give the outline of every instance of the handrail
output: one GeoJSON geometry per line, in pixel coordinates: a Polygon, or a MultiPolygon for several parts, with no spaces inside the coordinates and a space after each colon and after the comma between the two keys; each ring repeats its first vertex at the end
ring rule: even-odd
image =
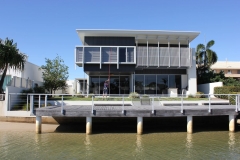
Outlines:
{"type": "MultiPolygon", "coordinates": [[[[224,96],[225,98],[229,97],[229,100],[225,99],[224,98],[222,103],[227,103],[231,102],[232,103],[228,105],[233,105],[235,106],[235,110],[237,113],[240,109],[240,94],[201,94],[208,98],[201,100],[202,99],[191,101],[191,99],[187,100],[187,96],[182,94],[181,94],[176,97],[172,97],[168,95],[164,97],[156,95],[151,96],[150,94],[149,99],[148,97],[150,103],[144,104],[139,103],[138,100],[134,101],[125,94],[117,94],[119,95],[111,94],[113,95],[108,95],[106,99],[113,98],[117,98],[113,101],[109,100],[105,103],[112,104],[110,103],[116,104],[116,103],[120,105],[122,114],[125,114],[125,106],[130,103],[133,107],[136,104],[141,106],[142,105],[146,105],[144,106],[149,107],[150,112],[155,115],[155,110],[160,108],[164,108],[164,104],[168,104],[173,105],[177,103],[181,105],[180,106],[179,109],[182,114],[184,114],[184,110],[186,109],[185,104],[197,103],[197,105],[201,105],[207,107],[207,112],[212,113],[213,103],[218,103],[218,100],[214,100],[211,96],[224,96]],[[159,101],[159,103],[155,103],[155,101],[159,101]]],[[[8,96],[8,111],[11,111],[11,106],[15,105],[16,99],[20,96],[26,95],[27,105],[27,109],[28,111],[29,99],[30,96],[30,113],[33,114],[34,110],[34,100],[39,102],[36,102],[38,108],[45,107],[47,107],[49,103],[53,103],[53,101],[58,104],[60,108],[61,106],[61,114],[65,115],[64,109],[66,105],[67,103],[68,105],[67,99],[66,101],[65,96],[69,96],[69,94],[41,94],[35,93],[25,94],[9,93],[8,96]],[[50,96],[59,96],[55,99],[49,100],[50,96]]],[[[85,95],[87,96],[91,95],[91,113],[94,114],[94,102],[98,102],[102,100],[102,95],[98,94],[93,95],[91,94],[71,94],[71,96],[85,95]]],[[[145,96],[142,95],[138,95],[140,96],[140,98],[145,96]]],[[[89,105],[88,101],[83,103],[85,103],[89,105]]],[[[75,102],[77,102],[76,99],[75,102]]]]}

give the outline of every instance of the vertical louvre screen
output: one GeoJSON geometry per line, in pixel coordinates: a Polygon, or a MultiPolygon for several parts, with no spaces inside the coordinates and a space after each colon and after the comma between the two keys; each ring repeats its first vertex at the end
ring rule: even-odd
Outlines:
{"type": "Polygon", "coordinates": [[[181,66],[186,66],[186,67],[190,66],[189,52],[189,48],[182,48],[180,49],[181,55],[181,66]]]}
{"type": "MultiPolygon", "coordinates": [[[[143,63],[144,56],[144,52],[145,50],[143,49],[147,47],[138,47],[137,50],[137,66],[144,66],[143,63]]],[[[146,52],[145,54],[147,54],[146,52]]]]}
{"type": "Polygon", "coordinates": [[[158,53],[157,49],[159,48],[155,47],[149,47],[148,54],[149,56],[148,61],[149,61],[148,65],[151,66],[158,66],[158,53]]]}
{"type": "Polygon", "coordinates": [[[147,66],[147,47],[138,47],[137,51],[138,49],[137,58],[137,66],[147,66]]]}
{"type": "Polygon", "coordinates": [[[100,47],[85,47],[84,52],[85,57],[84,61],[87,62],[100,62],[100,47]]]}
{"type": "Polygon", "coordinates": [[[82,60],[83,54],[83,47],[76,47],[76,62],[83,62],[83,58],[82,60]]]}
{"type": "Polygon", "coordinates": [[[170,48],[169,52],[170,50],[170,59],[171,57],[170,62],[170,66],[175,66],[173,67],[178,66],[179,66],[179,48],[170,48]]]}
{"type": "Polygon", "coordinates": [[[160,56],[160,66],[169,66],[169,59],[168,48],[166,47],[160,47],[159,50],[160,54],[159,58],[160,56]]]}

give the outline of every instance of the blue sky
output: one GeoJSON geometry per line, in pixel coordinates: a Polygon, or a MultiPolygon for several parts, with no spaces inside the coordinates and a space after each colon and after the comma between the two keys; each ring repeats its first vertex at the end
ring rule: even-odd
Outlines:
{"type": "Polygon", "coordinates": [[[134,0],[76,0],[0,0],[0,13],[1,17],[0,30],[0,38],[4,39],[8,37],[18,43],[18,47],[21,51],[29,56],[29,61],[40,66],[45,64],[45,58],[53,59],[59,54],[69,68],[69,79],[84,77],[82,69],[78,67],[75,71],[74,58],[74,49],[76,45],[82,45],[78,36],[75,29],[122,29],[145,30],[166,30],[189,31],[198,31],[202,33],[191,43],[191,47],[195,47],[200,43],[211,40],[215,40],[215,44],[212,48],[217,54],[220,61],[240,61],[240,8],[240,0],[145,0],[134,0]]]}

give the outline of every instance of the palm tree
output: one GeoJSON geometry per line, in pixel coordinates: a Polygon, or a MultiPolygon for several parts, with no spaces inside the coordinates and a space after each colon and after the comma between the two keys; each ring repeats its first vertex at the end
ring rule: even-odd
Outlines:
{"type": "Polygon", "coordinates": [[[206,46],[202,44],[198,44],[197,46],[196,57],[197,68],[200,69],[202,69],[204,71],[209,70],[211,66],[212,65],[217,62],[218,57],[217,56],[216,52],[210,49],[214,44],[215,43],[214,40],[212,40],[208,42],[206,46]]]}
{"type": "Polygon", "coordinates": [[[0,93],[3,93],[3,88],[2,90],[4,79],[6,75],[7,70],[10,68],[14,70],[22,70],[24,69],[24,65],[26,60],[26,55],[23,54],[19,52],[19,49],[17,48],[17,44],[13,42],[14,41],[7,38],[3,41],[4,40],[0,39],[0,71],[3,72],[1,77],[0,84],[0,93]]]}
{"type": "Polygon", "coordinates": [[[210,78],[209,73],[210,75],[210,69],[211,65],[212,65],[217,62],[218,57],[217,56],[216,52],[210,49],[214,44],[215,43],[214,40],[212,40],[208,42],[206,46],[202,44],[197,45],[196,57],[197,71],[197,83],[199,84],[208,83],[210,82],[210,78]]]}

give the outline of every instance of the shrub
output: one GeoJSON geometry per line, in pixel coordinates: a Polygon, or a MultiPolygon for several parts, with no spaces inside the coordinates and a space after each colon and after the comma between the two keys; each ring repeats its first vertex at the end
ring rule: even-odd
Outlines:
{"type": "Polygon", "coordinates": [[[187,98],[193,98],[195,97],[191,94],[187,96],[189,97],[187,98]]]}
{"type": "Polygon", "coordinates": [[[92,93],[91,92],[88,96],[88,98],[91,98],[96,96],[92,93]]]}
{"type": "MultiPolygon", "coordinates": [[[[214,90],[214,94],[233,94],[233,92],[237,93],[235,92],[240,92],[240,87],[238,86],[224,86],[222,87],[215,87],[214,90]]],[[[228,99],[228,96],[226,95],[216,95],[214,96],[220,98],[224,99],[228,99]]]]}
{"type": "MultiPolygon", "coordinates": [[[[236,95],[229,95],[228,98],[229,102],[231,105],[235,105],[236,103],[236,95]]],[[[230,94],[240,94],[240,92],[233,92],[230,94]]]]}
{"type": "Polygon", "coordinates": [[[76,95],[76,97],[80,98],[84,98],[86,96],[82,95],[76,95]]]}
{"type": "Polygon", "coordinates": [[[203,92],[197,92],[195,96],[195,98],[205,98],[205,96],[203,92]]]}
{"type": "Polygon", "coordinates": [[[144,94],[143,96],[142,94],[142,98],[149,98],[149,95],[144,94]]]}
{"type": "Polygon", "coordinates": [[[31,87],[30,89],[24,90],[23,89],[21,93],[33,93],[33,89],[31,87]]]}
{"type": "Polygon", "coordinates": [[[139,94],[136,92],[132,92],[129,94],[129,98],[139,98],[139,94]]]}

